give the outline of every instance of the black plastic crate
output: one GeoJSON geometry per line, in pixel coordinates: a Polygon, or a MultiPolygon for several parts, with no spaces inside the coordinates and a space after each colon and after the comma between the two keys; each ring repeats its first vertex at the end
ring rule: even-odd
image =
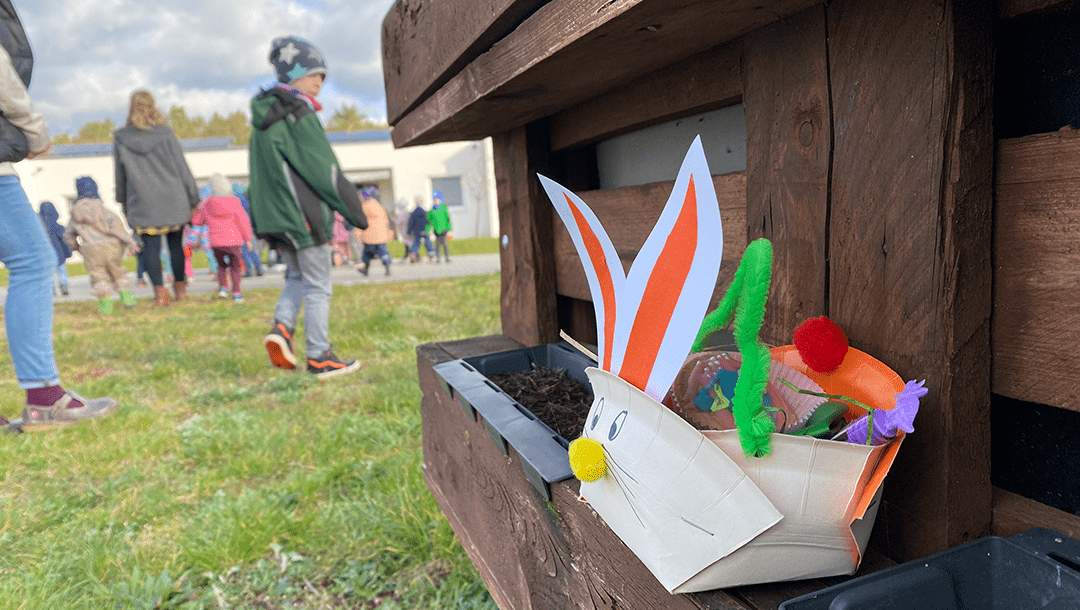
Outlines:
{"type": "Polygon", "coordinates": [[[458,401],[464,411],[476,421],[479,413],[493,441],[505,455],[511,446],[518,454],[527,478],[546,500],[551,498],[549,484],[574,477],[567,455],[568,440],[555,432],[521,404],[515,401],[486,376],[531,370],[534,365],[554,369],[563,369],[586,388],[591,387],[584,369],[597,366],[595,362],[565,342],[465,358],[436,365],[433,370],[440,378],[443,388],[458,401]]]}
{"type": "Polygon", "coordinates": [[[1070,610],[1080,608],[1080,542],[1048,529],[1036,528],[1008,538],[986,537],[932,556],[908,562],[784,602],[780,606],[781,610],[1070,610]]]}

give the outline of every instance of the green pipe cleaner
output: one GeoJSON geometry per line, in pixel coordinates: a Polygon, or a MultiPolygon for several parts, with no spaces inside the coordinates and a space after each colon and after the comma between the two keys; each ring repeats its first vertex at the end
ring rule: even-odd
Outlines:
{"type": "Polygon", "coordinates": [[[696,352],[701,351],[709,335],[729,325],[734,317],[733,332],[742,360],[732,402],[732,410],[744,454],[750,457],[764,457],[770,453],[770,436],[775,430],[775,423],[762,406],[771,362],[770,350],[761,343],[758,336],[762,325],[771,276],[772,246],[769,240],[762,238],[748,244],[732,282],[718,306],[704,318],[692,348],[696,352]]]}

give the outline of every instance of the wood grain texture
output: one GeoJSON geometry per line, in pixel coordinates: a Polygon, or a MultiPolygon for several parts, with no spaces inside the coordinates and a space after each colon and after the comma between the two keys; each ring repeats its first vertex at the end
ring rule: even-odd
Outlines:
{"type": "Polygon", "coordinates": [[[531,125],[493,138],[493,151],[501,235],[507,240],[500,252],[501,278],[501,321],[504,334],[528,346],[558,341],[558,318],[555,293],[556,280],[551,229],[554,214],[552,208],[540,186],[537,173],[548,174],[549,155],[546,132],[542,125],[531,125]]]}
{"type": "Polygon", "coordinates": [[[382,23],[382,49],[388,120],[392,125],[420,101],[445,83],[449,78],[517,25],[519,21],[541,4],[543,0],[478,0],[456,1],[441,0],[432,2],[397,0],[389,10],[382,23]]]}
{"type": "Polygon", "coordinates": [[[846,330],[851,344],[890,364],[904,379],[926,378],[930,394],[923,400],[919,416],[885,486],[884,525],[889,554],[898,560],[924,556],[987,534],[990,522],[989,440],[989,373],[991,154],[992,15],[986,5],[977,2],[939,3],[927,0],[876,3],[854,0],[828,4],[829,59],[834,139],[831,185],[829,315],[846,330]]]}
{"type": "MultiPolygon", "coordinates": [[[[619,254],[625,271],[629,269],[660,215],[674,186],[674,181],[612,189],[577,193],[601,221],[619,254]]],[[[745,173],[738,172],[713,177],[724,230],[723,260],[712,302],[713,306],[720,300],[734,276],[740,258],[746,246],[745,225],[745,173]]],[[[554,230],[554,251],[558,294],[592,302],[591,295],[583,267],[569,234],[561,222],[556,219],[554,230]]]]}
{"type": "Polygon", "coordinates": [[[1009,19],[1029,13],[1046,9],[1052,9],[1063,5],[1067,6],[1071,4],[1070,0],[998,0],[997,5],[997,15],[999,19],[1009,19]]]}
{"type": "Polygon", "coordinates": [[[581,146],[660,123],[737,103],[742,97],[741,61],[742,41],[738,39],[702,52],[651,73],[635,78],[629,83],[554,115],[551,122],[551,146],[555,151],[581,146]]]}
{"type": "Polygon", "coordinates": [[[791,344],[793,331],[805,320],[827,312],[829,191],[829,176],[832,126],[830,117],[824,5],[818,5],[745,36],[744,67],[744,102],[747,124],[747,180],[746,191],[748,240],[766,237],[773,243],[773,272],[769,298],[761,334],[762,341],[775,345],[791,344]]]}
{"type": "Polygon", "coordinates": [[[578,482],[553,483],[551,504],[546,503],[524,476],[517,453],[502,454],[490,440],[482,421],[473,422],[441,387],[432,368],[436,360],[451,352],[459,356],[475,355],[492,346],[491,337],[472,349],[466,341],[455,346],[425,345],[417,349],[419,381],[424,394],[421,405],[424,451],[424,478],[501,610],[584,608],[719,610],[743,610],[747,608],[722,592],[713,592],[705,602],[692,595],[670,595],[588,505],[578,500],[578,482]]]}
{"type": "Polygon", "coordinates": [[[1080,517],[1037,502],[999,488],[993,488],[993,518],[992,535],[1008,537],[1034,527],[1043,527],[1051,529],[1073,538],[1080,540],[1080,517]]]}
{"type": "Polygon", "coordinates": [[[1068,131],[999,141],[995,185],[994,315],[991,335],[994,360],[993,391],[1017,399],[1080,411],[1080,361],[1071,352],[1080,341],[1080,198],[1080,132],[1068,131]]]}
{"type": "Polygon", "coordinates": [[[737,37],[756,28],[816,3],[812,0],[779,0],[763,3],[747,0],[707,3],[696,0],[550,0],[487,51],[460,70],[451,79],[393,125],[394,146],[477,139],[505,131],[552,114],[628,83],[636,76],[653,71],[737,37]]]}

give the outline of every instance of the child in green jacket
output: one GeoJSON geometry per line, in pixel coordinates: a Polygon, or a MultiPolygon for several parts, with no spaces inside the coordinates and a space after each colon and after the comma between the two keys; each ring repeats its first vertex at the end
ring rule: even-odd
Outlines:
{"type": "Polygon", "coordinates": [[[439,260],[439,253],[441,248],[445,262],[450,263],[447,241],[447,236],[452,229],[452,227],[447,207],[443,202],[443,193],[437,189],[433,191],[433,206],[427,215],[429,224],[435,235],[436,240],[435,247],[435,256],[437,263],[439,260]]]}
{"type": "Polygon", "coordinates": [[[354,227],[368,227],[354,185],[345,178],[315,112],[322,109],[316,98],[328,72],[322,54],[312,43],[293,35],[273,40],[269,59],[276,69],[278,84],[261,92],[252,101],[252,130],[249,155],[250,173],[249,201],[254,233],[277,249],[286,265],[285,286],[276,306],[272,328],[263,341],[274,366],[293,370],[298,364],[293,348],[293,331],[300,308],[305,307],[306,366],[309,372],[325,378],[358,370],[359,362],[337,358],[329,340],[329,306],[332,293],[331,270],[334,212],[340,212],[354,227]]]}

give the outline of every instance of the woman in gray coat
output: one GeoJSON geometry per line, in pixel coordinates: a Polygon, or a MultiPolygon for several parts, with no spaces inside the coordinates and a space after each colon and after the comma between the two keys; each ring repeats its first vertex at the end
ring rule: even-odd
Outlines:
{"type": "Polygon", "coordinates": [[[114,148],[116,199],[122,206],[128,223],[142,240],[140,259],[153,284],[157,305],[169,305],[169,294],[163,283],[160,255],[162,235],[166,238],[172,266],[176,301],[186,298],[185,258],[183,251],[183,227],[190,223],[192,209],[199,204],[198,190],[179,143],[148,91],[137,91],[132,95],[127,124],[114,133],[114,148]]]}

